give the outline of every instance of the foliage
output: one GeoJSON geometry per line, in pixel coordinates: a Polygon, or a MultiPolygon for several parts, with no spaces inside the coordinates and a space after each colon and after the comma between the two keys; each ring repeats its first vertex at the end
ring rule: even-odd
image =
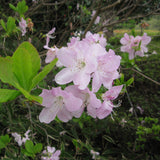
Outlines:
{"type": "Polygon", "coordinates": [[[56,59],[51,63],[49,65],[45,66],[43,70],[39,73],[38,72],[40,68],[40,58],[35,48],[28,42],[23,42],[14,53],[12,57],[0,57],[0,66],[1,70],[0,74],[0,78],[4,83],[8,83],[18,89],[20,92],[15,90],[1,89],[0,92],[2,96],[1,95],[1,100],[0,102],[5,102],[8,100],[12,100],[17,97],[21,91],[21,93],[25,95],[24,96],[30,100],[34,100],[40,103],[43,101],[40,97],[34,96],[29,93],[51,70],[55,64],[57,60],[56,59]],[[1,69],[5,66],[5,70],[1,69]]]}

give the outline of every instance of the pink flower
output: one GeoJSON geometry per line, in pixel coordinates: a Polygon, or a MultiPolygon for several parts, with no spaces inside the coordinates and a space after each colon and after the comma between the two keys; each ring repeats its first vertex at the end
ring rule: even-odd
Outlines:
{"type": "Polygon", "coordinates": [[[54,48],[50,48],[47,52],[47,56],[45,60],[45,63],[49,63],[55,59],[56,58],[56,54],[58,50],[59,49],[55,46],[54,48]]]}
{"type": "Polygon", "coordinates": [[[119,78],[119,74],[117,70],[119,68],[120,64],[121,57],[116,55],[115,55],[114,51],[110,49],[108,53],[102,56],[98,57],[98,65],[97,70],[93,73],[92,88],[93,92],[97,92],[101,86],[103,84],[107,89],[108,87],[108,89],[112,87],[113,80],[119,78]]]}
{"type": "Polygon", "coordinates": [[[69,47],[73,47],[78,44],[76,43],[79,43],[80,39],[79,37],[78,37],[72,37],[70,40],[69,44],[68,42],[67,45],[69,47]]]}
{"type": "Polygon", "coordinates": [[[151,37],[147,36],[147,33],[144,33],[144,35],[142,37],[136,36],[139,37],[140,41],[139,40],[140,46],[141,47],[137,49],[139,50],[135,52],[135,56],[136,55],[143,57],[145,52],[146,54],[148,52],[148,48],[145,46],[150,43],[151,39],[151,37]]]}
{"type": "Polygon", "coordinates": [[[72,113],[75,117],[79,118],[81,115],[85,107],[87,107],[87,111],[88,115],[93,116],[91,117],[96,118],[97,111],[97,107],[98,109],[101,105],[101,101],[98,99],[97,99],[96,95],[87,88],[84,90],[80,90],[77,86],[74,85],[66,87],[66,89],[64,89],[68,92],[72,92],[71,93],[78,98],[80,98],[83,102],[83,103],[79,111],[73,112],[72,113]]]}
{"type": "Polygon", "coordinates": [[[72,117],[71,111],[72,112],[79,110],[82,104],[82,100],[78,98],[77,98],[71,93],[69,93],[63,90],[62,91],[60,87],[56,87],[58,88],[52,88],[52,90],[48,90],[44,89],[41,94],[40,96],[44,98],[43,99],[42,105],[46,107],[41,111],[41,112],[39,116],[40,122],[49,123],[53,120],[55,119],[56,115],[61,121],[66,122],[73,118],[72,117]]]}
{"type": "Polygon", "coordinates": [[[56,151],[55,147],[53,147],[47,146],[47,150],[45,150],[41,153],[43,153],[43,157],[42,155],[41,160],[59,160],[59,157],[61,153],[61,151],[59,150],[56,151]]]}
{"type": "Polygon", "coordinates": [[[114,107],[115,107],[111,101],[112,100],[116,99],[121,91],[121,90],[123,86],[124,85],[119,85],[121,86],[115,86],[113,87],[104,94],[102,98],[103,98],[104,102],[102,103],[101,107],[97,109],[97,116],[99,119],[103,119],[109,115],[110,115],[114,107]]]}
{"type": "Polygon", "coordinates": [[[124,36],[120,41],[120,43],[124,46],[121,47],[121,51],[124,52],[128,52],[129,54],[129,59],[133,59],[134,57],[134,49],[132,48],[134,45],[134,37],[133,36],[129,36],[126,32],[124,35],[124,36]]]}
{"type": "MultiPolygon", "coordinates": [[[[100,21],[100,16],[97,16],[96,21],[95,19],[94,24],[98,24],[100,21]]],[[[95,15],[96,11],[94,10],[93,9],[91,16],[92,17],[95,15]]]]}
{"type": "Polygon", "coordinates": [[[43,47],[46,49],[52,49],[47,45],[49,45],[50,39],[51,37],[53,40],[54,37],[50,35],[53,34],[55,32],[56,28],[55,27],[50,31],[46,34],[47,39],[46,37],[46,45],[43,47]]]}
{"type": "Polygon", "coordinates": [[[93,54],[90,49],[90,45],[82,41],[80,41],[73,47],[63,47],[57,52],[57,56],[59,60],[66,68],[62,69],[55,77],[55,81],[59,84],[66,84],[71,82],[72,80],[75,85],[78,85],[79,89],[85,89],[89,83],[90,82],[91,74],[92,73],[96,70],[97,66],[97,60],[95,56],[93,54]]]}
{"type": "Polygon", "coordinates": [[[103,93],[103,99],[106,100],[113,100],[117,98],[122,89],[123,85],[119,85],[121,86],[114,86],[106,92],[105,93],[104,95],[103,93]]]}
{"type": "Polygon", "coordinates": [[[15,140],[18,144],[20,146],[28,140],[30,140],[28,135],[30,131],[31,130],[27,130],[26,134],[25,132],[25,137],[22,138],[21,135],[15,132],[16,133],[12,133],[12,135],[15,139],[15,140]]]}
{"type": "Polygon", "coordinates": [[[23,37],[26,33],[27,24],[25,20],[22,18],[21,19],[20,23],[19,21],[19,26],[22,33],[22,35],[23,37]]]}
{"type": "Polygon", "coordinates": [[[123,46],[121,47],[121,51],[124,52],[128,52],[129,54],[129,59],[133,59],[136,55],[138,55],[142,57],[143,57],[145,52],[148,52],[148,50],[146,46],[151,40],[151,39],[145,32],[143,36],[135,36],[137,37],[130,36],[126,33],[125,33],[123,38],[120,41],[123,46]]]}
{"type": "Polygon", "coordinates": [[[99,154],[99,152],[94,152],[96,151],[92,150],[90,152],[92,155],[92,159],[95,159],[99,154]]]}
{"type": "Polygon", "coordinates": [[[104,38],[103,34],[99,35],[101,34],[92,34],[89,30],[86,34],[85,38],[82,40],[90,44],[94,43],[98,43],[103,47],[105,48],[107,44],[106,39],[107,38],[104,38]]]}

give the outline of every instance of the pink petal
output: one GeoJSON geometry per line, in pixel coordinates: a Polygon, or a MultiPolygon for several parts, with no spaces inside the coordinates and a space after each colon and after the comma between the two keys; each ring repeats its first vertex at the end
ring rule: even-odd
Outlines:
{"type": "Polygon", "coordinates": [[[56,95],[52,94],[53,92],[51,90],[43,89],[42,93],[38,96],[41,96],[43,99],[42,105],[46,107],[49,107],[53,105],[55,100],[54,97],[56,95]]]}
{"type": "Polygon", "coordinates": [[[77,118],[79,118],[82,114],[84,110],[84,107],[82,105],[81,107],[78,111],[72,112],[72,115],[77,118]]]}
{"type": "Polygon", "coordinates": [[[56,28],[54,27],[55,28],[51,28],[53,29],[49,31],[48,34],[53,34],[55,32],[56,28]]]}
{"type": "Polygon", "coordinates": [[[112,111],[112,107],[111,102],[104,102],[101,107],[97,109],[97,116],[99,119],[103,119],[109,115],[110,115],[112,111]]]}
{"type": "Polygon", "coordinates": [[[117,98],[123,87],[123,85],[119,85],[121,86],[115,86],[111,88],[111,89],[106,92],[105,93],[103,97],[104,100],[113,100],[117,98]]]}
{"type": "Polygon", "coordinates": [[[87,111],[88,115],[92,116],[90,117],[96,118],[97,113],[97,109],[95,108],[90,104],[87,106],[87,111]]]}
{"type": "Polygon", "coordinates": [[[41,112],[39,116],[39,118],[40,122],[49,123],[55,119],[56,115],[59,110],[59,106],[55,106],[57,105],[53,106],[49,108],[44,108],[41,112]]]}
{"type": "Polygon", "coordinates": [[[77,87],[81,90],[87,89],[86,88],[88,85],[90,81],[90,74],[85,74],[85,73],[83,70],[82,72],[78,72],[75,76],[73,80],[74,84],[79,86],[77,87]]]}
{"type": "Polygon", "coordinates": [[[57,114],[57,116],[61,121],[66,122],[67,122],[72,119],[71,111],[70,113],[64,106],[63,109],[60,110],[57,114]]]}
{"type": "Polygon", "coordinates": [[[54,60],[56,56],[55,51],[49,50],[48,49],[46,60],[45,58],[45,63],[49,63],[54,60]]]}
{"type": "Polygon", "coordinates": [[[57,51],[57,56],[59,60],[64,66],[69,67],[74,66],[76,62],[75,63],[75,58],[74,51],[66,47],[63,47],[57,51]]]}
{"type": "Polygon", "coordinates": [[[71,94],[68,94],[67,98],[64,100],[65,106],[66,107],[68,111],[73,112],[79,110],[81,107],[83,102],[82,101],[80,98],[77,98],[70,93],[71,94]]]}
{"type": "Polygon", "coordinates": [[[71,82],[72,81],[75,74],[76,73],[72,72],[70,68],[65,68],[61,70],[55,77],[55,79],[56,83],[61,84],[66,84],[71,82]]]}
{"type": "Polygon", "coordinates": [[[102,82],[101,83],[100,77],[98,73],[96,73],[93,75],[92,84],[92,90],[93,92],[97,92],[101,86],[102,82]]]}

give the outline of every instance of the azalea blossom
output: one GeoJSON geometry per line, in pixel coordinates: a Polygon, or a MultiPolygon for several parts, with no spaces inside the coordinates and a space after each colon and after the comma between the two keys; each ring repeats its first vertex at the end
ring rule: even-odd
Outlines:
{"type": "Polygon", "coordinates": [[[95,56],[91,52],[90,47],[91,46],[86,43],[82,41],[78,41],[80,42],[76,44],[75,47],[63,47],[57,52],[57,56],[59,60],[66,68],[62,69],[55,77],[55,79],[56,83],[61,84],[66,84],[72,82],[72,80],[75,85],[78,85],[79,89],[85,89],[89,83],[91,78],[91,73],[92,73],[96,70],[97,66],[97,60],[95,56]]]}
{"type": "Polygon", "coordinates": [[[41,160],[59,160],[59,155],[60,157],[61,151],[60,150],[56,150],[55,147],[53,147],[47,146],[47,150],[45,150],[42,152],[43,156],[42,155],[41,160]]]}
{"type": "Polygon", "coordinates": [[[95,159],[99,154],[99,152],[94,152],[96,151],[92,150],[90,152],[92,156],[92,159],[95,159]]]}
{"type": "Polygon", "coordinates": [[[53,48],[48,49],[46,58],[45,59],[45,63],[49,63],[53,61],[56,57],[56,54],[58,50],[58,48],[56,46],[53,48]]]}
{"type": "Polygon", "coordinates": [[[121,57],[116,55],[115,55],[114,51],[110,49],[108,53],[102,56],[98,57],[98,65],[97,70],[93,73],[92,78],[93,76],[92,83],[92,88],[93,92],[97,92],[101,86],[103,84],[106,88],[110,89],[112,86],[113,80],[119,78],[120,75],[119,74],[117,70],[119,68],[120,64],[121,57]]]}
{"type": "Polygon", "coordinates": [[[98,109],[101,105],[101,101],[98,99],[97,98],[95,94],[87,88],[83,90],[81,90],[77,87],[79,86],[72,85],[65,88],[67,89],[64,89],[68,92],[72,92],[71,93],[78,98],[80,98],[83,102],[82,106],[81,106],[80,110],[76,111],[77,112],[72,112],[72,113],[75,117],[79,118],[84,110],[85,107],[87,107],[87,111],[88,115],[93,116],[91,117],[96,118],[97,111],[97,107],[98,109]]]}
{"type": "Polygon", "coordinates": [[[43,47],[46,49],[51,49],[49,46],[50,38],[54,39],[52,38],[55,38],[51,35],[55,32],[56,28],[54,28],[56,27],[52,28],[52,30],[47,33],[46,36],[47,37],[46,40],[46,45],[43,47]]]}
{"type": "Polygon", "coordinates": [[[59,87],[56,88],[52,88],[52,90],[48,90],[44,89],[40,95],[43,99],[42,105],[46,107],[41,111],[41,112],[39,116],[40,122],[49,123],[55,119],[56,115],[61,121],[66,122],[73,118],[72,117],[71,111],[72,112],[79,110],[82,104],[82,100],[72,95],[74,94],[70,93],[69,93],[64,90],[60,90],[62,89],[59,87]]]}
{"type": "Polygon", "coordinates": [[[44,48],[48,50],[46,59],[45,60],[46,63],[50,63],[52,61],[56,58],[56,52],[58,48],[55,47],[57,46],[53,47],[49,47],[50,38],[54,39],[52,38],[55,38],[51,35],[55,32],[56,28],[55,27],[50,31],[46,34],[47,39],[46,37],[46,45],[44,45],[44,48]]]}
{"type": "Polygon", "coordinates": [[[25,35],[27,31],[26,30],[27,26],[26,19],[25,21],[22,17],[20,23],[19,21],[19,26],[22,33],[22,37],[23,36],[25,35]]]}
{"type": "Polygon", "coordinates": [[[130,36],[126,33],[125,33],[123,38],[120,41],[123,46],[121,47],[121,51],[124,52],[128,52],[129,54],[129,59],[133,59],[136,55],[143,57],[144,55],[144,53],[148,52],[148,50],[146,46],[146,45],[150,43],[151,39],[151,37],[147,36],[147,35],[145,32],[143,36],[135,36],[137,37],[130,36]]]}
{"type": "Polygon", "coordinates": [[[92,34],[89,30],[86,34],[85,39],[84,37],[83,41],[89,43],[90,44],[94,43],[98,43],[103,47],[105,48],[107,44],[106,39],[103,35],[104,34],[99,35],[101,34],[92,34]]]}
{"type": "Polygon", "coordinates": [[[132,48],[134,45],[134,37],[132,36],[130,36],[126,33],[125,33],[123,38],[121,38],[120,43],[124,46],[121,47],[121,51],[124,52],[128,52],[129,54],[129,59],[133,59],[134,57],[134,49],[132,48]]]}
{"type": "MultiPolygon", "coordinates": [[[[100,16],[97,16],[96,21],[95,19],[94,24],[98,24],[100,21],[100,16]]],[[[96,11],[94,10],[93,9],[91,16],[92,17],[95,15],[96,11]]]]}
{"type": "Polygon", "coordinates": [[[141,37],[140,36],[141,41],[139,42],[140,44],[140,49],[134,53],[136,54],[134,55],[138,55],[142,57],[145,55],[143,54],[148,52],[148,48],[145,46],[148,45],[150,43],[151,39],[151,37],[147,36],[147,33],[143,33],[145,34],[141,37]]]}
{"type": "Polygon", "coordinates": [[[97,109],[97,116],[99,119],[103,119],[109,115],[110,115],[113,110],[113,108],[116,106],[112,103],[111,99],[112,100],[116,99],[121,91],[121,90],[123,86],[124,85],[119,85],[121,86],[115,86],[113,87],[105,93],[102,97],[104,101],[101,106],[101,107],[97,109]]]}
{"type": "Polygon", "coordinates": [[[27,130],[26,134],[25,132],[25,137],[22,138],[21,135],[15,132],[11,134],[15,139],[15,140],[18,144],[20,146],[28,140],[30,140],[29,136],[28,135],[30,131],[31,130],[27,130]]]}

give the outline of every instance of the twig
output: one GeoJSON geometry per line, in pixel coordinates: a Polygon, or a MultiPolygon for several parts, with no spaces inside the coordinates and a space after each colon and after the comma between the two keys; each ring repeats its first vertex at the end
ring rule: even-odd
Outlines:
{"type": "Polygon", "coordinates": [[[137,119],[137,114],[135,110],[135,108],[132,102],[128,93],[127,89],[126,88],[126,92],[128,100],[130,104],[133,109],[133,111],[137,119]]]}
{"type": "MultiPolygon", "coordinates": [[[[98,8],[95,14],[92,18],[90,22],[85,30],[84,34],[82,38],[85,37],[85,36],[87,32],[88,31],[89,31],[97,17],[100,13],[105,11],[106,10],[111,8],[115,6],[121,2],[121,0],[119,0],[114,3],[108,6],[102,8],[98,7],[98,8]]],[[[100,2],[99,5],[100,6],[100,2]]]]}
{"type": "Polygon", "coordinates": [[[133,67],[132,69],[133,71],[141,75],[147,79],[158,85],[160,85],[160,83],[145,75],[137,70],[136,71],[133,67]]]}

